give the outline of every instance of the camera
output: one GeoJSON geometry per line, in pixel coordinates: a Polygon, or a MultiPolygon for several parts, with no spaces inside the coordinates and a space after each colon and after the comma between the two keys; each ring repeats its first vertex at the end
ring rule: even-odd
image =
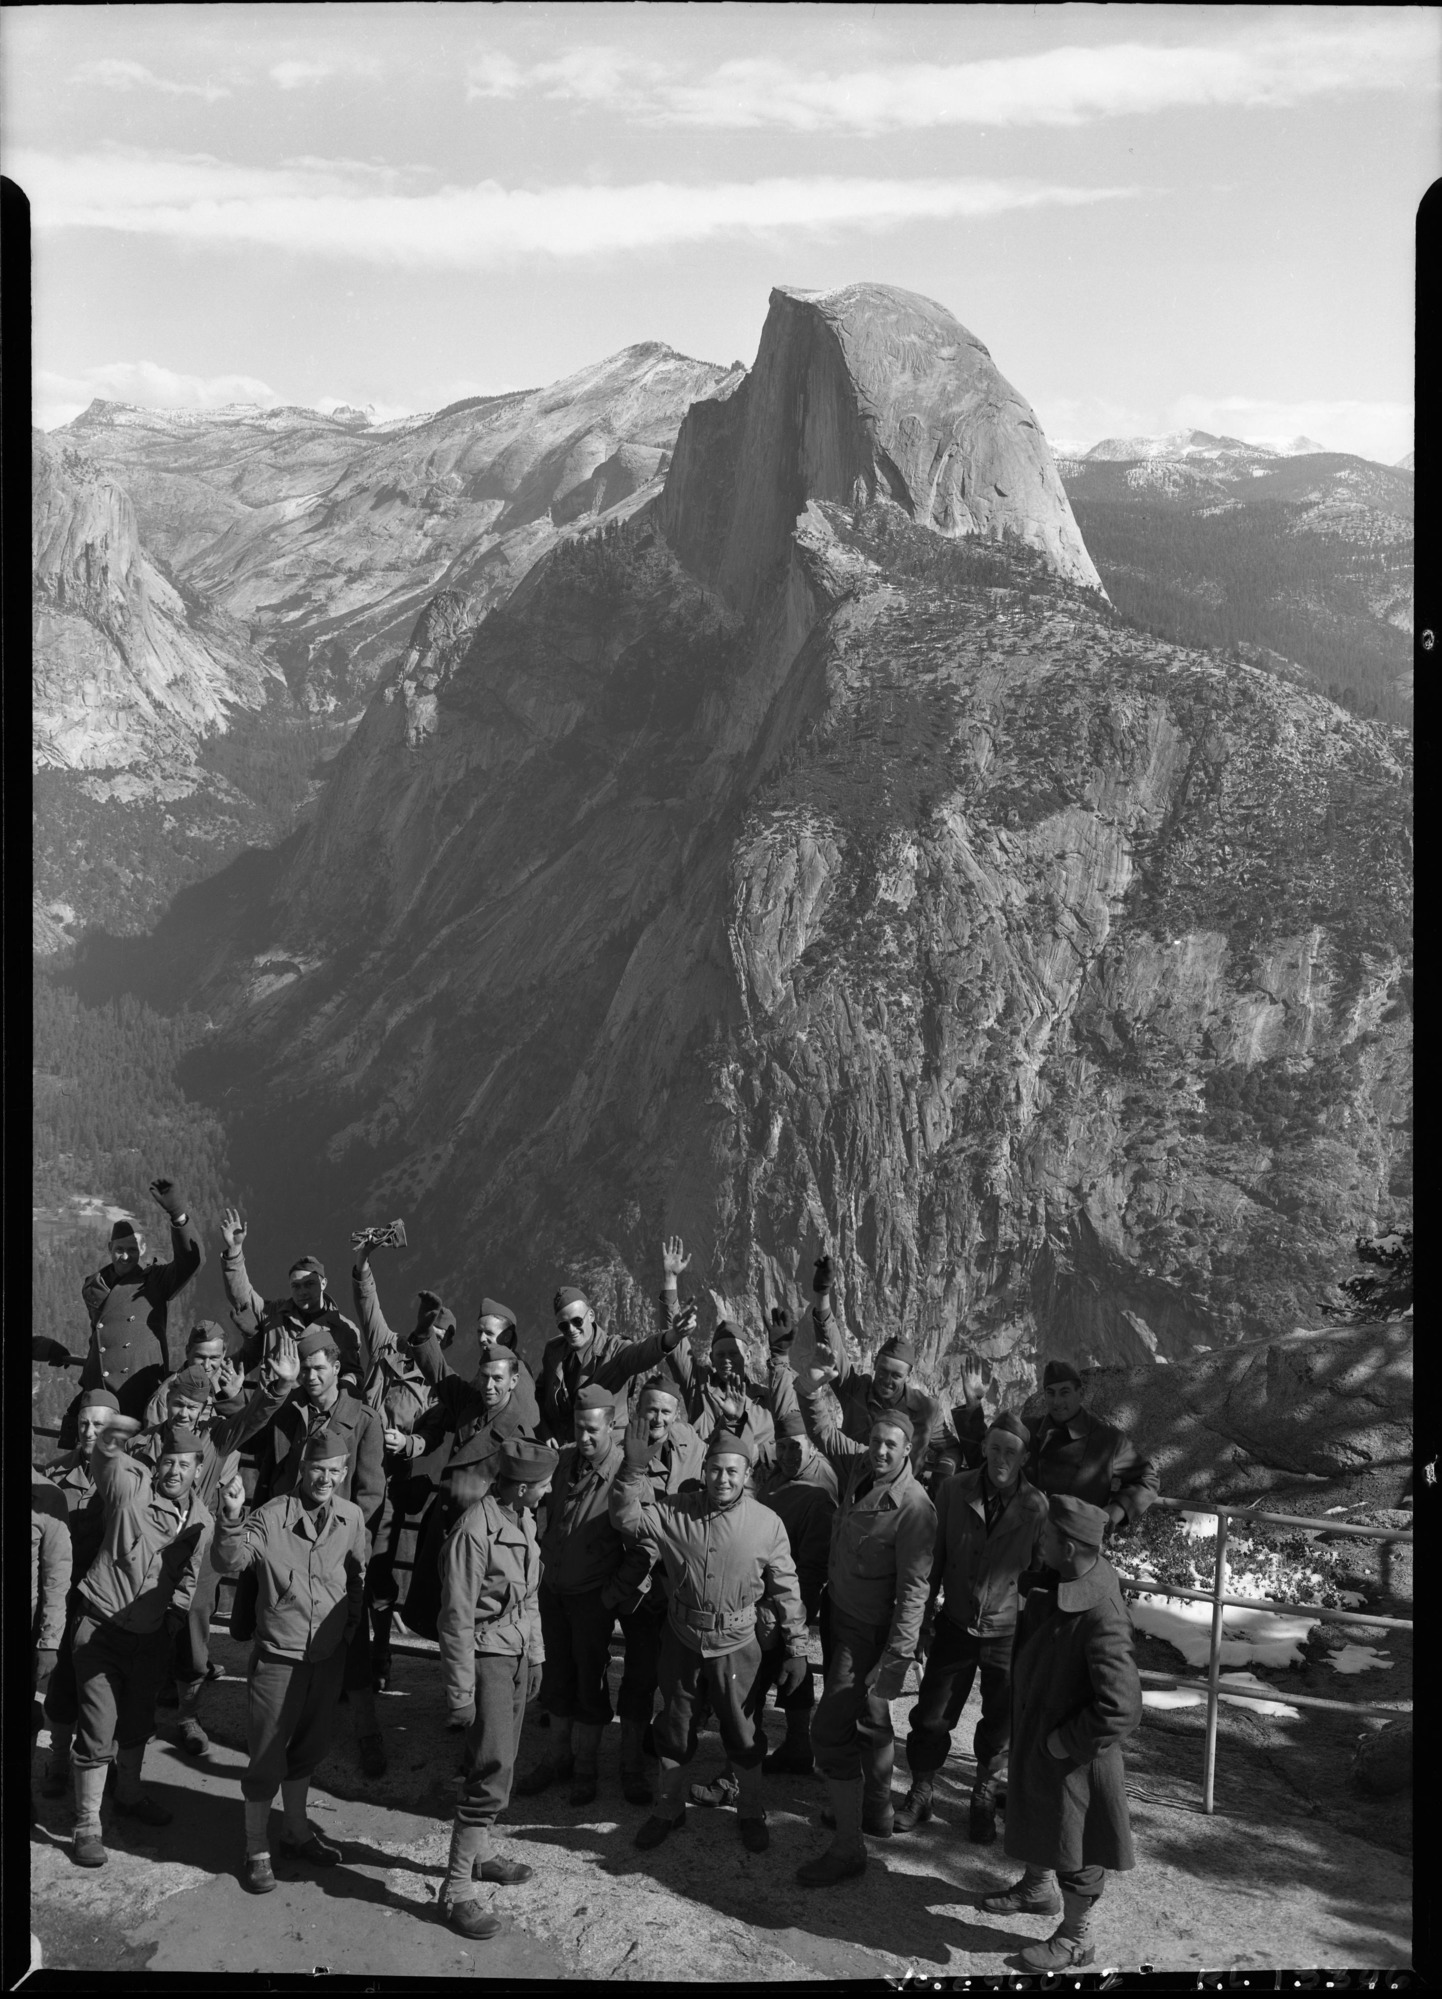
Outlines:
{"type": "Polygon", "coordinates": [[[387,1225],[381,1225],[364,1228],[352,1234],[352,1248],[357,1251],[363,1248],[386,1247],[407,1247],[407,1238],[404,1222],[398,1219],[387,1225]]]}

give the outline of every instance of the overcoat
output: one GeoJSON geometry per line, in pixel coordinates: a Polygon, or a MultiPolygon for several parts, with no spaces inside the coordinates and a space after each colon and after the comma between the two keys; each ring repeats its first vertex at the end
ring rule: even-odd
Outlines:
{"type": "Polygon", "coordinates": [[[1141,1685],[1133,1653],[1132,1630],[1114,1569],[1100,1556],[1092,1569],[1074,1581],[1062,1581],[1049,1571],[1031,1571],[1019,1579],[1024,1601],[1012,1652],[1010,1773],[1005,1820],[1005,1852],[1015,1860],[1065,1873],[1094,1865],[1122,1872],[1135,1866],[1126,1795],[1122,1743],[1139,1725],[1142,1713],[1141,1685]],[[1066,1756],[1056,1758],[1046,1744],[1054,1730],[1066,1756]]]}

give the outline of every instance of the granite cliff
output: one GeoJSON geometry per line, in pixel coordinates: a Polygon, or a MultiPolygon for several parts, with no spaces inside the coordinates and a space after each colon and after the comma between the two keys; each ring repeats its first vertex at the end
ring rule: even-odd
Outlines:
{"type": "Polygon", "coordinates": [[[778,291],[745,385],[689,413],[661,494],[603,532],[559,544],[476,627],[466,591],[435,598],[338,761],[314,822],[270,859],[180,899],[146,956],[152,976],[205,999],[224,1031],[196,1076],[228,1108],[233,1155],[253,1167],[256,1230],[282,1255],[380,1213],[405,1212],[414,1247],[392,1282],[436,1282],[466,1315],[484,1289],[512,1300],[533,1335],[559,1273],[573,1273],[628,1330],[648,1323],[658,1237],[675,1229],[693,1246],[695,1286],[754,1325],[762,1296],[801,1298],[820,1244],[839,1253],[846,1314],[865,1342],[904,1329],[943,1384],[971,1345],[1000,1393],[1051,1352],[1123,1366],[1291,1329],[1344,1269],[1352,1234],[1405,1209],[1409,1194],[1406,772],[1385,735],[1287,679],[1127,630],[1102,596],[1035,421],[969,335],[927,300],[862,285],[823,298],[778,291]]]}

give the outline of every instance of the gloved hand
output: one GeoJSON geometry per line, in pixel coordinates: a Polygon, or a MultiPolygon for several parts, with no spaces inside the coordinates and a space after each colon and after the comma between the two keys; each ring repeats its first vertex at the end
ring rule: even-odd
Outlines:
{"type": "Polygon", "coordinates": [[[58,1653],[55,1649],[46,1648],[35,1651],[35,1662],[36,1693],[43,1696],[48,1686],[49,1681],[56,1668],[58,1661],[58,1653]]]}
{"type": "Polygon", "coordinates": [[[418,1293],[417,1322],[412,1338],[420,1338],[431,1327],[439,1313],[443,1308],[443,1302],[438,1293],[430,1290],[423,1290],[418,1293]]]}
{"type": "Polygon", "coordinates": [[[638,1409],[630,1418],[624,1436],[624,1457],[628,1469],[642,1470],[650,1463],[651,1447],[647,1434],[645,1421],[638,1409]]]}
{"type": "Polygon", "coordinates": [[[790,1350],[795,1338],[795,1329],[788,1311],[783,1307],[773,1307],[770,1312],[769,1349],[773,1356],[782,1357],[790,1350]]]}
{"type": "Polygon", "coordinates": [[[475,1703],[471,1701],[460,1707],[454,1707],[449,1712],[445,1727],[450,1732],[462,1732],[468,1730],[474,1723],[476,1714],[475,1703]]]}
{"type": "Polygon", "coordinates": [[[875,1668],[868,1682],[868,1690],[876,1699],[889,1702],[900,1698],[903,1693],[908,1661],[885,1661],[875,1668]]]}
{"type": "Polygon", "coordinates": [[[543,1662],[531,1661],[528,1665],[526,1700],[528,1704],[535,1701],[540,1693],[543,1674],[543,1662]]]}
{"type": "Polygon", "coordinates": [[[832,1260],[827,1252],[816,1259],[813,1281],[813,1290],[820,1297],[832,1289],[833,1271],[832,1260]]]}
{"type": "Polygon", "coordinates": [[[168,1178],[158,1178],[150,1184],[149,1191],[158,1204],[174,1221],[186,1212],[185,1206],[172,1180],[168,1178]]]}
{"type": "Polygon", "coordinates": [[[805,1679],[808,1663],[804,1654],[794,1653],[785,1660],[777,1676],[777,1688],[781,1694],[788,1695],[798,1689],[805,1679]]]}

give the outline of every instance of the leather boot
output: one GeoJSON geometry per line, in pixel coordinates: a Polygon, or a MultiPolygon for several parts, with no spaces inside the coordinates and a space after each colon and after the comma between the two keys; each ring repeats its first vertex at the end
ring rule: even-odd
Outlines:
{"type": "Polygon", "coordinates": [[[172,1823],[173,1813],[146,1794],[141,1785],[141,1771],[146,1745],[142,1744],[119,1749],[116,1756],[117,1788],[114,1810],[117,1816],[130,1818],[150,1827],[164,1827],[172,1823]]]}
{"type": "Polygon", "coordinates": [[[513,1794],[522,1797],[537,1796],[553,1783],[571,1778],[574,1767],[572,1740],[574,1723],[570,1717],[552,1717],[552,1740],[548,1751],[532,1769],[518,1778],[513,1786],[513,1794]]]}
{"type": "Polygon", "coordinates": [[[492,1855],[492,1838],[489,1826],[458,1823],[453,1826],[446,1881],[441,1892],[441,1906],[452,1927],[467,1937],[482,1940],[495,1935],[501,1927],[500,1921],[480,1901],[475,1879],[477,1871],[492,1855]]]}
{"type": "Polygon", "coordinates": [[[977,1773],[969,1803],[968,1837],[973,1843],[989,1844],[995,1842],[997,1836],[996,1817],[996,1762],[982,1760],[978,1762],[977,1773]]]}
{"type": "Polygon", "coordinates": [[[641,1723],[623,1718],[621,1722],[621,1743],[620,1760],[623,1795],[628,1803],[649,1805],[653,1800],[653,1792],[646,1773],[644,1758],[644,1729],[641,1723]]]}
{"type": "Polygon", "coordinates": [[[209,1749],[209,1740],[199,1720],[198,1705],[205,1682],[203,1678],[177,1683],[178,1703],[178,1745],[187,1753],[194,1756],[204,1755],[209,1749]]]}
{"type": "Polygon", "coordinates": [[[811,1710],[786,1710],[786,1735],[782,1745],[774,1752],[766,1756],[762,1768],[768,1774],[789,1774],[799,1776],[811,1776],[816,1773],[810,1738],[811,1710]]]}
{"type": "Polygon", "coordinates": [[[1020,1962],[1030,1970],[1041,1971],[1063,1970],[1090,1965],[1096,1956],[1091,1937],[1091,1919],[1093,1899],[1063,1889],[1062,1894],[1064,1914],[1062,1923],[1050,1938],[1027,1947],[1020,1952],[1020,1962]]]}
{"type": "Polygon", "coordinates": [[[931,1774],[913,1775],[910,1787],[901,1806],[895,1809],[893,1817],[894,1831],[899,1834],[909,1833],[919,1825],[930,1820],[932,1815],[933,1778],[931,1774]]]}
{"type": "Polygon", "coordinates": [[[51,1799],[64,1798],[72,1789],[71,1763],[71,1746],[74,1727],[51,1722],[50,1726],[51,1748],[43,1773],[41,1791],[43,1797],[51,1799]]]}
{"type": "Polygon", "coordinates": [[[574,1769],[569,1801],[573,1807],[585,1806],[596,1799],[598,1787],[598,1763],[602,1729],[599,1725],[577,1722],[573,1724],[572,1737],[574,1748],[574,1769]]]}
{"type": "Polygon", "coordinates": [[[683,1828],[686,1814],[685,1789],[685,1766],[662,1756],[654,1812],[637,1831],[633,1842],[638,1848],[647,1849],[656,1847],[671,1834],[683,1828]]]}
{"type": "Polygon", "coordinates": [[[891,1838],[894,1828],[894,1810],[891,1787],[894,1765],[895,1742],[892,1734],[867,1736],[863,1731],[862,1736],[864,1783],[862,1824],[865,1834],[882,1838],[891,1838]]]}
{"type": "Polygon", "coordinates": [[[75,1827],[71,1855],[77,1864],[87,1867],[98,1867],[106,1864],[107,1854],[102,1838],[101,1809],[110,1763],[87,1763],[75,1760],[72,1764],[75,1805],[75,1827]]]}
{"type": "Polygon", "coordinates": [[[738,1827],[742,1842],[748,1852],[761,1853],[767,1850],[770,1843],[765,1811],[762,1802],[762,1771],[760,1762],[746,1767],[737,1767],[738,1797],[737,1801],[738,1827]]]}
{"type": "Polygon", "coordinates": [[[867,1855],[862,1833],[863,1784],[860,1777],[843,1780],[827,1778],[836,1830],[829,1847],[798,1870],[796,1878],[805,1887],[829,1886],[864,1873],[867,1865],[867,1855]]]}
{"type": "Polygon", "coordinates": [[[1051,1870],[1034,1867],[1028,1864],[1023,1877],[1007,1886],[983,1897],[980,1906],[991,1913],[1006,1914],[1022,1913],[1052,1915],[1061,1913],[1063,1906],[1055,1875],[1051,1870]]]}

